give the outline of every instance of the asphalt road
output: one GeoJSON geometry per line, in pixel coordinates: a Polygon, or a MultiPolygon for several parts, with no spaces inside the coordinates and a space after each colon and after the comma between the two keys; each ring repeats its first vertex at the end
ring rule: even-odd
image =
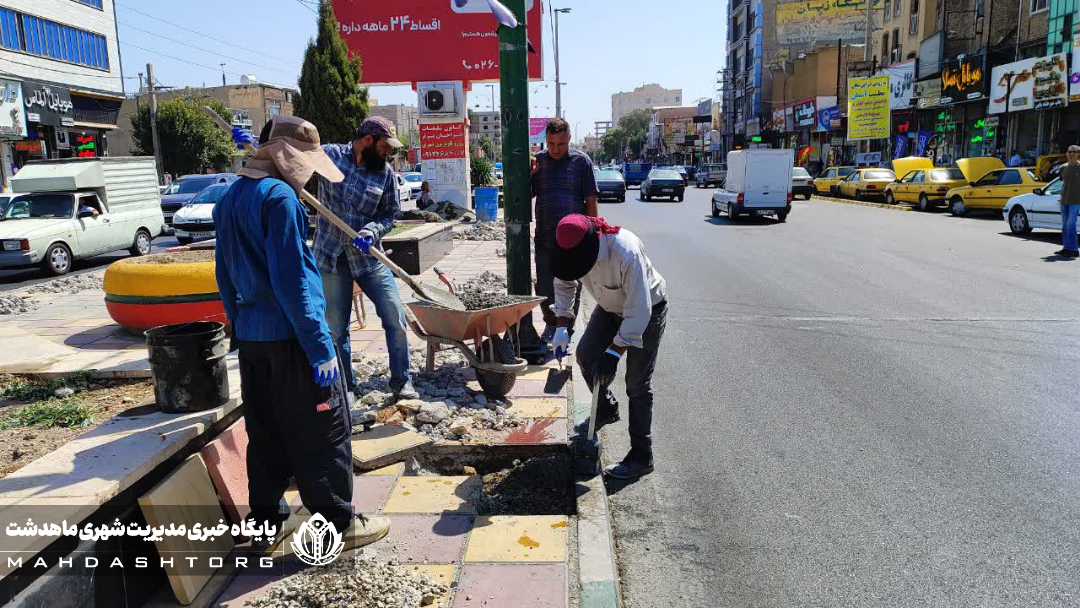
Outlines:
{"type": "MultiPolygon", "coordinates": [[[[610,484],[623,591],[629,607],[907,607],[1078,606],[1080,602],[1080,262],[1053,258],[1060,234],[1038,231],[1028,239],[1010,236],[1005,221],[989,216],[957,219],[943,213],[900,212],[819,201],[797,202],[786,224],[767,219],[731,222],[708,216],[711,191],[690,188],[685,203],[640,202],[634,189],[625,204],[602,203],[600,213],[640,235],[669,288],[669,320],[654,384],[657,398],[654,419],[656,471],[634,485],[610,484]]],[[[602,431],[606,461],[616,460],[628,450],[624,385],[617,383],[625,420],[602,431]]]]}
{"type": "MultiPolygon", "coordinates": [[[[0,269],[0,293],[19,289],[50,280],[54,278],[46,275],[40,268],[32,267],[33,268],[0,269]]],[[[99,270],[118,260],[130,257],[130,253],[125,250],[96,256],[75,262],[74,268],[69,272],[68,276],[78,275],[99,270]]],[[[179,244],[173,236],[164,235],[153,239],[151,252],[156,253],[170,247],[174,247],[179,244]]]]}

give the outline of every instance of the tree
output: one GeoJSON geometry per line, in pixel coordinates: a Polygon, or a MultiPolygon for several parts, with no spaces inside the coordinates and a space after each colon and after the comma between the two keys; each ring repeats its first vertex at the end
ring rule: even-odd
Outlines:
{"type": "Polygon", "coordinates": [[[624,151],[628,146],[631,150],[631,154],[635,156],[640,155],[646,144],[648,130],[652,115],[652,110],[640,109],[631,112],[619,120],[616,128],[609,131],[601,140],[601,144],[604,156],[620,160],[624,158],[624,151]]]}
{"type": "Polygon", "coordinates": [[[482,134],[478,139],[478,148],[483,154],[485,158],[492,158],[494,151],[494,144],[488,135],[482,134]]]}
{"type": "Polygon", "coordinates": [[[470,161],[471,182],[473,187],[482,187],[489,186],[494,183],[494,166],[488,158],[484,157],[473,157],[470,161]]]}
{"type": "MultiPolygon", "coordinates": [[[[225,171],[231,167],[231,161],[237,149],[230,136],[219,129],[216,125],[202,110],[202,106],[209,106],[228,121],[233,113],[218,99],[193,95],[172,98],[159,102],[157,116],[163,171],[176,176],[203,172],[207,169],[225,171]]],[[[149,104],[142,104],[131,118],[133,139],[132,154],[150,156],[154,155],[150,117],[149,104]]]]}
{"type": "Polygon", "coordinates": [[[316,125],[323,143],[352,141],[359,126],[368,114],[368,89],[360,86],[361,72],[361,59],[357,56],[350,56],[349,51],[339,32],[339,28],[330,0],[319,0],[318,32],[316,39],[308,42],[299,80],[300,93],[294,98],[294,114],[316,125]]]}

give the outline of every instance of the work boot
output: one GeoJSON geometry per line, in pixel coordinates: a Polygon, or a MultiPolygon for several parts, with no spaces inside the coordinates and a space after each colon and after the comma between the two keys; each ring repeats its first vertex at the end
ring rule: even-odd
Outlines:
{"type": "Polygon", "coordinates": [[[420,395],[413,385],[412,381],[408,380],[403,386],[395,390],[394,395],[395,400],[404,400],[419,399],[420,395]]]}
{"type": "Polygon", "coordinates": [[[604,474],[609,477],[615,479],[636,479],[653,472],[654,468],[651,455],[647,457],[637,457],[632,449],[631,451],[619,464],[607,466],[604,470],[604,474]]]}
{"type": "Polygon", "coordinates": [[[251,551],[259,555],[266,556],[272,555],[279,549],[282,542],[293,534],[297,528],[297,522],[295,518],[295,514],[291,514],[286,520],[278,525],[276,533],[271,537],[264,536],[257,539],[252,539],[251,546],[251,551]]]}
{"type": "Polygon", "coordinates": [[[1074,250],[1063,250],[1062,256],[1072,258],[1080,257],[1080,251],[1074,250]]]}
{"type": "Polygon", "coordinates": [[[358,513],[347,529],[343,532],[342,537],[345,551],[369,545],[381,539],[389,533],[391,523],[390,518],[382,516],[368,518],[358,513]]]}

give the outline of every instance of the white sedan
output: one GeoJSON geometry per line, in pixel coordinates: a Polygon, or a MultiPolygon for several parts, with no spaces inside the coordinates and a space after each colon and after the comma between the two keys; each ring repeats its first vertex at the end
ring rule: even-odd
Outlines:
{"type": "Polygon", "coordinates": [[[410,184],[404,179],[400,173],[394,173],[399,195],[399,202],[406,202],[410,200],[412,191],[410,184]]]}
{"type": "Polygon", "coordinates": [[[1036,228],[1061,231],[1060,194],[1062,183],[1059,177],[1043,187],[1035,189],[1032,193],[1016,196],[1009,199],[1003,211],[1005,219],[1008,223],[1013,234],[1020,235],[1027,234],[1036,228]]]}

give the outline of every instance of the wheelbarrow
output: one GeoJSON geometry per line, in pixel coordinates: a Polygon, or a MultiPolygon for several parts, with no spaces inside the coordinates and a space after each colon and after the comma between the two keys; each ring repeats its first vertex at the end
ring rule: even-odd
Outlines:
{"type": "Polygon", "coordinates": [[[499,335],[513,327],[512,335],[518,336],[518,322],[543,301],[542,297],[521,296],[518,302],[497,307],[471,311],[458,311],[419,301],[406,303],[411,313],[407,317],[408,323],[415,334],[427,342],[426,370],[430,372],[434,370],[435,354],[445,346],[455,348],[462,352],[476,373],[476,378],[485,394],[498,398],[506,396],[514,386],[517,375],[525,372],[529,362],[520,357],[520,348],[515,341],[505,340],[499,335]],[[471,347],[466,341],[472,341],[471,347]]]}

